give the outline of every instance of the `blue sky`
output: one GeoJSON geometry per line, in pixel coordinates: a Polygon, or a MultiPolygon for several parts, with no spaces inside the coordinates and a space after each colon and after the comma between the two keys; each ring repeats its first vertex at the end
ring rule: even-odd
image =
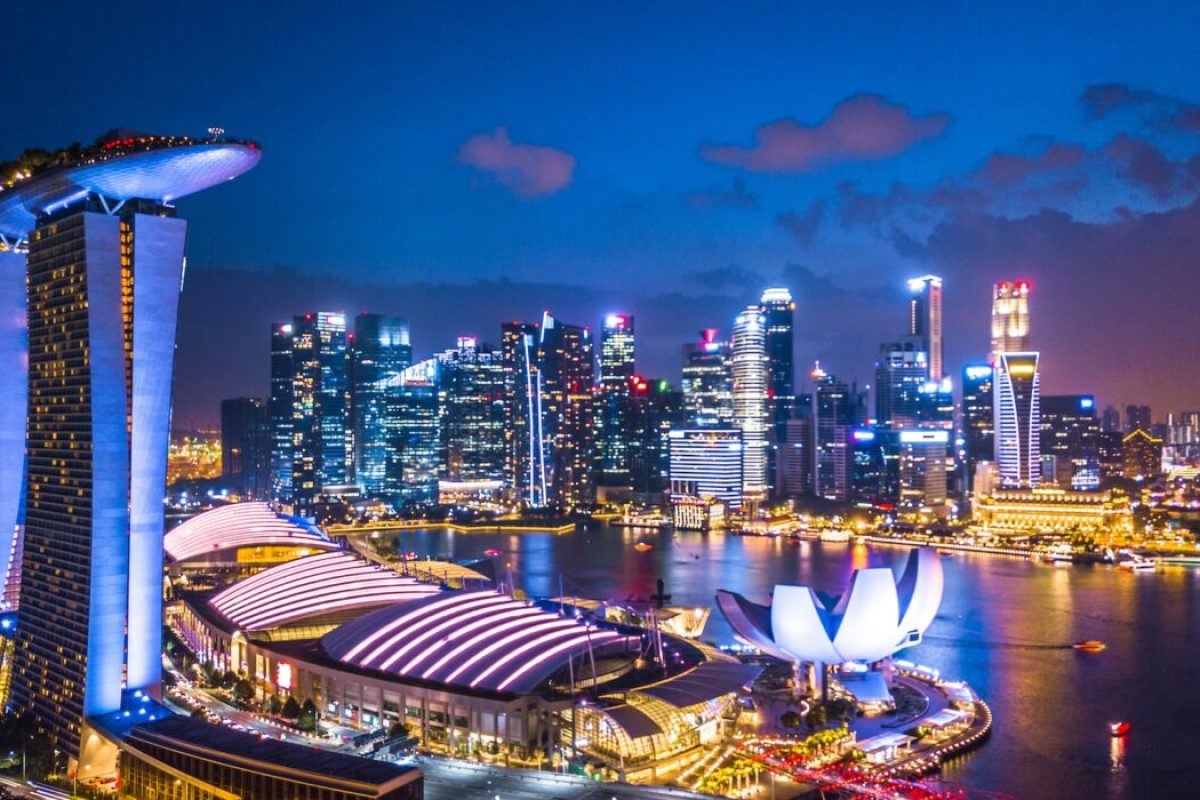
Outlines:
{"type": "MultiPolygon", "coordinates": [[[[395,288],[387,313],[407,314],[404,287],[422,283],[465,287],[505,279],[513,285],[459,320],[452,304],[413,339],[426,352],[447,347],[458,329],[493,336],[500,320],[531,312],[551,285],[594,287],[608,304],[645,306],[638,326],[651,332],[639,355],[646,371],[675,378],[677,345],[702,326],[728,327],[739,307],[770,283],[790,280],[803,316],[796,356],[866,382],[880,338],[901,332],[902,310],[887,318],[907,276],[933,270],[947,274],[949,363],[986,352],[987,284],[1001,277],[1034,279],[1034,344],[1044,348],[1050,390],[1096,392],[1104,402],[1149,401],[1165,410],[1200,405],[1200,378],[1179,375],[1153,326],[1154,309],[1185,318],[1178,289],[1197,289],[1191,222],[1200,172],[1188,160],[1200,150],[1200,132],[1176,121],[1200,98],[1200,6],[1190,4],[1053,3],[803,4],[472,3],[47,4],[18,1],[7,18],[21,21],[22,34],[6,42],[6,123],[0,127],[0,154],[91,139],[108,128],[197,133],[214,124],[264,144],[262,165],[235,183],[180,202],[191,225],[189,268],[198,288],[181,324],[181,364],[205,377],[179,403],[194,418],[212,418],[219,395],[262,392],[266,381],[266,322],[301,310],[266,297],[242,318],[219,317],[217,275],[235,292],[238,273],[255,283],[282,267],[311,294],[287,292],[290,303],[350,303],[395,288]],[[845,154],[835,144],[812,163],[767,169],[745,166],[759,127],[790,118],[788,137],[814,135],[817,149],[828,146],[841,107],[864,95],[877,98],[865,125],[890,110],[908,119],[944,118],[935,132],[845,154]],[[222,328],[241,333],[250,351],[234,370],[211,354],[214,314],[222,328]],[[1133,310],[1112,301],[1127,273],[1144,275],[1151,297],[1133,310]],[[674,292],[709,300],[661,306],[672,318],[651,321],[653,298],[674,292]],[[1125,90],[1111,105],[1084,104],[1085,89],[1107,83],[1125,90]],[[483,167],[463,149],[473,140],[506,167],[483,167]],[[1093,328],[1125,310],[1136,317],[1108,335],[1093,328]],[[982,173],[997,152],[1041,161],[1000,164],[982,173]],[[730,147],[742,166],[705,155],[730,147]],[[1093,294],[1066,291],[1082,280],[1098,284],[1093,294]],[[1096,374],[1116,357],[1120,375],[1096,374]],[[816,306],[842,303],[835,316],[816,306]]],[[[585,299],[570,304],[579,322],[597,324],[608,307],[589,307],[585,299]]],[[[1180,320],[1182,335],[1195,338],[1200,322],[1180,320]]]]}

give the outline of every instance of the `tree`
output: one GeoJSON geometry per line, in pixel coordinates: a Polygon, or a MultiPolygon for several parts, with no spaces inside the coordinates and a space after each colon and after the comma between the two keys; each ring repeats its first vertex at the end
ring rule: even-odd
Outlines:
{"type": "Polygon", "coordinates": [[[307,698],[302,705],[297,721],[298,726],[303,730],[312,731],[317,728],[318,713],[316,705],[311,698],[307,698]]]}
{"type": "Polygon", "coordinates": [[[253,700],[254,694],[254,686],[247,678],[237,679],[233,686],[233,694],[235,702],[243,705],[248,704],[253,700]]]}
{"type": "Polygon", "coordinates": [[[238,681],[238,675],[231,670],[227,670],[220,678],[220,688],[227,689],[233,689],[238,681]]]}
{"type": "Polygon", "coordinates": [[[294,696],[289,695],[283,705],[280,713],[284,717],[291,720],[296,720],[299,716],[301,712],[301,707],[294,696]]]}
{"type": "Polygon", "coordinates": [[[780,720],[782,725],[787,728],[796,728],[800,727],[802,720],[801,716],[795,711],[787,711],[781,716],[780,720]]]}
{"type": "Polygon", "coordinates": [[[408,737],[408,726],[403,720],[396,720],[390,726],[388,732],[389,738],[408,737]]]}

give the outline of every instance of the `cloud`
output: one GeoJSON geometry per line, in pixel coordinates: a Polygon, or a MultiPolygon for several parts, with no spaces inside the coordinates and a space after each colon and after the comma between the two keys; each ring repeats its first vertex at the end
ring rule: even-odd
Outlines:
{"type": "Polygon", "coordinates": [[[690,272],[686,276],[688,281],[704,289],[712,291],[719,291],[727,289],[742,289],[762,283],[764,277],[756,272],[734,265],[690,272]]]}
{"type": "Polygon", "coordinates": [[[757,195],[747,190],[743,178],[736,178],[730,188],[711,187],[707,189],[694,191],[686,195],[684,199],[686,204],[690,207],[697,210],[708,210],[716,208],[731,208],[753,210],[759,208],[759,199],[757,195]]]}
{"type": "Polygon", "coordinates": [[[1080,166],[1084,160],[1087,150],[1081,145],[1072,143],[1052,142],[1039,153],[1030,155],[995,152],[972,177],[982,182],[993,186],[1002,187],[1010,186],[1038,175],[1060,171],[1080,166]]]}
{"type": "Polygon", "coordinates": [[[838,103],[826,119],[816,124],[804,124],[793,118],[784,118],[761,125],[755,129],[755,143],[749,146],[733,145],[704,145],[700,150],[701,157],[712,162],[756,172],[811,172],[834,162],[880,160],[902,152],[922,140],[940,135],[950,123],[950,115],[943,113],[916,116],[905,105],[893,103],[878,94],[857,94],[838,103]]]}
{"type": "Polygon", "coordinates": [[[789,211],[779,214],[776,219],[779,224],[792,235],[803,248],[808,248],[822,223],[827,205],[824,200],[818,199],[812,203],[804,213],[789,211]]]}
{"type": "Polygon", "coordinates": [[[576,164],[576,158],[568,152],[553,147],[511,142],[506,128],[500,127],[489,133],[483,133],[472,137],[462,144],[458,152],[458,159],[460,163],[490,174],[493,179],[507,187],[517,196],[528,199],[553,194],[570,184],[576,164]]]}
{"type": "Polygon", "coordinates": [[[1118,83],[1095,84],[1086,88],[1080,98],[1086,114],[1092,120],[1102,119],[1115,112],[1131,109],[1148,111],[1152,125],[1162,130],[1195,134],[1200,134],[1200,105],[1175,97],[1118,83]]]}

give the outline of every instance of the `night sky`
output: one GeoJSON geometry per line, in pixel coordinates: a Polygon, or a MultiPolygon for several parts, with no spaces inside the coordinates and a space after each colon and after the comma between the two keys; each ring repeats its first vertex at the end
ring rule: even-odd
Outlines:
{"type": "Polygon", "coordinates": [[[947,368],[987,355],[990,283],[1003,277],[1032,280],[1033,344],[1043,351],[1044,392],[1095,392],[1102,404],[1151,403],[1157,415],[1200,407],[1200,5],[1189,3],[878,4],[875,10],[803,4],[485,3],[8,3],[0,157],[92,139],[109,128],[199,134],[214,124],[265,147],[260,167],[232,183],[178,204],[192,224],[179,334],[175,424],[184,427],[215,423],[221,397],[267,392],[269,323],[308,310],[376,311],[409,317],[418,356],[449,347],[461,332],[496,341],[501,319],[536,318],[545,307],[567,321],[597,326],[605,312],[624,309],[637,315],[639,369],[678,380],[679,346],[703,327],[729,328],[737,311],[769,285],[787,285],[798,300],[797,361],[869,384],[879,343],[904,333],[904,279],[931,271],[946,276],[947,368]]]}

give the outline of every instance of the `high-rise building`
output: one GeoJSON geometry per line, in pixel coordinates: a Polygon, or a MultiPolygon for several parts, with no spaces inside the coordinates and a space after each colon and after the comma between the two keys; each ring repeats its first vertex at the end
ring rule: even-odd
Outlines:
{"type": "Polygon", "coordinates": [[[513,502],[530,507],[546,506],[546,479],[542,451],[541,380],[539,350],[539,326],[535,323],[514,322],[501,324],[501,357],[504,385],[504,400],[505,474],[513,502]]]}
{"type": "Polygon", "coordinates": [[[943,361],[942,278],[931,275],[908,280],[908,288],[910,293],[908,335],[916,339],[920,344],[919,348],[927,354],[928,373],[927,380],[939,383],[944,376],[943,361]]]}
{"type": "Polygon", "coordinates": [[[1101,483],[1124,477],[1124,464],[1123,434],[1118,430],[1106,431],[1101,432],[1098,442],[1098,463],[1101,483]]]}
{"type": "Polygon", "coordinates": [[[292,483],[292,502],[301,515],[312,514],[314,504],[326,487],[347,484],[349,464],[346,422],[347,378],[347,345],[345,315],[339,312],[314,312],[295,317],[292,326],[293,379],[292,452],[293,460],[292,483]]]}
{"type": "Polygon", "coordinates": [[[381,495],[396,505],[418,505],[435,503],[438,498],[438,480],[444,474],[445,464],[439,398],[439,363],[437,359],[428,359],[419,362],[380,382],[386,407],[384,424],[386,432],[386,462],[381,495]]]}
{"type": "Polygon", "coordinates": [[[786,435],[786,422],[794,415],[796,398],[794,359],[794,319],[796,304],[787,288],[772,288],[764,291],[760,301],[760,309],[765,321],[765,345],[768,362],[768,382],[771,420],[774,430],[774,441],[783,441],[786,435]]]}
{"type": "Polygon", "coordinates": [[[1029,295],[1030,285],[1027,281],[1001,281],[994,285],[991,324],[991,350],[990,363],[997,366],[1001,354],[1009,352],[1028,352],[1030,347],[1029,295]]]}
{"type": "Polygon", "coordinates": [[[848,440],[851,456],[850,502],[861,507],[870,507],[889,510],[896,506],[900,499],[899,443],[900,431],[886,428],[862,426],[850,429],[848,440]]]}
{"type": "Polygon", "coordinates": [[[266,404],[261,398],[243,398],[223,399],[221,408],[222,475],[234,493],[243,500],[268,500],[270,493],[269,469],[270,453],[270,429],[266,404]]]}
{"type": "Polygon", "coordinates": [[[1100,425],[1096,413],[1095,398],[1091,395],[1045,395],[1040,398],[1040,453],[1044,465],[1049,458],[1054,460],[1053,469],[1055,481],[1065,488],[1085,490],[1098,488],[1100,481],[1099,458],[1099,443],[1100,425]]]}
{"type": "Polygon", "coordinates": [[[594,359],[592,339],[588,328],[564,323],[545,313],[540,327],[539,361],[542,393],[540,398],[542,457],[547,478],[547,500],[565,511],[591,508],[595,501],[593,414],[594,359]]]}
{"type": "Polygon", "coordinates": [[[1001,352],[995,371],[995,462],[998,466],[1001,485],[1005,488],[1032,488],[1040,483],[1040,381],[1039,356],[1038,352],[1001,352]]]}
{"type": "Polygon", "coordinates": [[[446,477],[453,481],[503,481],[506,477],[504,371],[501,353],[479,345],[475,337],[458,337],[455,349],[445,351],[437,356],[440,366],[441,429],[446,461],[446,477]]]}
{"type": "Polygon", "coordinates": [[[690,428],[727,427],[732,425],[733,417],[732,390],[732,359],[728,343],[718,341],[718,329],[704,329],[699,342],[686,344],[683,351],[682,388],[686,426],[690,428]]]}
{"type": "Polygon", "coordinates": [[[736,318],[732,332],[733,422],[742,433],[743,480],[743,495],[746,502],[758,502],[766,499],[768,492],[768,420],[769,361],[766,350],[766,320],[757,306],[750,306],[736,318]]]}
{"type": "Polygon", "coordinates": [[[1136,428],[1122,439],[1123,473],[1126,479],[1150,482],[1162,475],[1163,440],[1152,435],[1142,428],[1136,428]]]}
{"type": "Polygon", "coordinates": [[[922,390],[928,382],[929,366],[926,354],[916,341],[881,344],[880,355],[875,367],[875,411],[877,424],[897,427],[915,426],[920,412],[922,390]]]}
{"type": "Polygon", "coordinates": [[[964,487],[973,487],[976,464],[982,462],[991,462],[995,455],[994,430],[995,412],[993,368],[990,364],[973,363],[964,365],[962,379],[962,411],[963,461],[965,472],[964,487]]]}
{"type": "MultiPolygon", "coordinates": [[[[100,142],[44,172],[0,190],[0,242],[7,251],[27,251],[24,283],[4,282],[4,291],[25,290],[28,404],[20,429],[3,431],[2,446],[24,445],[26,478],[0,487],[5,493],[24,491],[24,538],[19,615],[11,676],[11,710],[32,712],[45,741],[67,757],[69,768],[84,779],[113,767],[94,759],[88,720],[120,711],[135,692],[161,696],[163,516],[177,306],[182,279],[187,222],[175,216],[175,200],[234,178],[256,165],[262,153],[254,143],[139,135],[100,142]]],[[[16,520],[2,519],[0,528],[8,538],[16,520]]],[[[0,308],[19,307],[16,298],[4,297],[0,308]]]]}
{"type": "Polygon", "coordinates": [[[293,360],[293,328],[290,322],[271,324],[271,361],[270,396],[268,402],[271,441],[270,462],[270,490],[272,499],[282,502],[290,502],[292,495],[293,450],[292,433],[294,406],[293,394],[295,370],[293,360]]]}
{"type": "Polygon", "coordinates": [[[1101,418],[1101,429],[1105,432],[1118,432],[1122,431],[1120,411],[1110,405],[1104,409],[1101,418]]]}
{"type": "Polygon", "coordinates": [[[602,486],[617,487],[630,485],[633,443],[631,391],[635,373],[635,341],[634,318],[626,314],[608,314],[605,319],[602,331],[599,390],[596,399],[596,446],[598,466],[598,481],[602,486]]]}
{"type": "Polygon", "coordinates": [[[714,498],[734,509],[741,507],[743,497],[743,481],[742,432],[734,429],[678,429],[668,433],[671,494],[673,502],[685,498],[714,498]]]}
{"type": "Polygon", "coordinates": [[[413,362],[407,321],[402,318],[363,312],[355,318],[354,333],[349,348],[348,375],[349,397],[347,430],[349,434],[352,474],[355,483],[366,497],[377,497],[383,494],[388,460],[387,428],[385,423],[387,410],[383,386],[388,379],[396,376],[413,362]]]}
{"type": "Polygon", "coordinates": [[[1130,433],[1138,429],[1148,432],[1152,431],[1152,417],[1150,405],[1141,405],[1131,404],[1126,406],[1126,417],[1125,432],[1130,433]]]}
{"type": "Polygon", "coordinates": [[[817,496],[836,501],[849,502],[851,487],[851,460],[850,443],[851,429],[861,424],[865,418],[865,399],[855,389],[822,370],[818,364],[813,370],[814,390],[811,431],[813,444],[811,449],[813,461],[812,478],[812,491],[817,496]]]}
{"type": "Polygon", "coordinates": [[[642,502],[660,502],[662,494],[669,484],[669,433],[683,426],[682,394],[665,379],[646,380],[635,375],[631,382],[631,484],[635,498],[642,502]]]}
{"type": "Polygon", "coordinates": [[[899,431],[899,473],[900,505],[915,509],[926,509],[938,515],[945,514],[948,495],[947,453],[949,446],[949,430],[910,429],[899,431]]]}

